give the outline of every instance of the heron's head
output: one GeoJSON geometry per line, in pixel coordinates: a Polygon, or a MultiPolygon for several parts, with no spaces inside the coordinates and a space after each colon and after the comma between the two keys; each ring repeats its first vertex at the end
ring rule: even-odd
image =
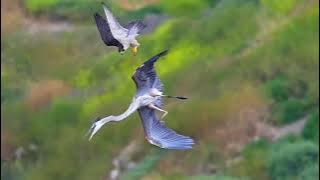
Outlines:
{"type": "Polygon", "coordinates": [[[89,142],[92,138],[97,132],[97,131],[105,124],[100,121],[101,119],[101,117],[97,117],[90,128],[87,134],[88,136],[90,133],[89,142]]]}

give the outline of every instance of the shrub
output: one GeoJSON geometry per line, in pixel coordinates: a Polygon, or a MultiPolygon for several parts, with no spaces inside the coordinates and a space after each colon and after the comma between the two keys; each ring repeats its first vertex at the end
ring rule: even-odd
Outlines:
{"type": "Polygon", "coordinates": [[[77,121],[81,106],[80,105],[73,102],[69,102],[64,100],[56,100],[52,105],[48,114],[47,113],[48,118],[52,121],[52,125],[53,124],[60,126],[62,122],[64,124],[74,123],[77,121]]]}
{"type": "Polygon", "coordinates": [[[283,77],[279,77],[277,78],[272,80],[268,82],[267,81],[266,87],[266,91],[267,95],[268,95],[273,99],[278,102],[281,102],[287,100],[289,96],[289,91],[288,82],[283,77]]]}
{"type": "Polygon", "coordinates": [[[193,176],[185,179],[190,180],[246,180],[249,178],[240,178],[228,176],[222,175],[221,175],[203,176],[205,175],[201,176],[193,176]]]}
{"type": "Polygon", "coordinates": [[[197,14],[203,9],[208,6],[208,5],[207,1],[203,0],[193,1],[195,0],[178,0],[174,1],[168,0],[166,0],[162,2],[162,6],[165,12],[167,12],[172,15],[185,16],[195,15],[197,14]]]}
{"type": "Polygon", "coordinates": [[[298,1],[299,0],[284,0],[280,1],[276,0],[261,0],[261,3],[269,10],[274,13],[281,14],[285,14],[289,12],[294,8],[298,1]]]}
{"type": "Polygon", "coordinates": [[[269,143],[265,140],[260,140],[247,145],[245,148],[241,153],[243,158],[240,162],[232,166],[230,169],[232,175],[238,177],[238,176],[243,177],[250,177],[253,179],[269,179],[267,174],[266,172],[268,159],[270,152],[271,147],[269,143]]]}
{"type": "Polygon", "coordinates": [[[281,103],[281,107],[283,111],[283,112],[282,116],[280,120],[281,123],[284,124],[292,122],[296,120],[302,116],[304,112],[304,104],[301,100],[295,99],[290,99],[282,104],[281,103]]]}
{"type": "Polygon", "coordinates": [[[319,179],[319,164],[315,164],[315,165],[305,168],[303,172],[300,174],[298,179],[309,180],[314,180],[319,179]]]}
{"type": "Polygon", "coordinates": [[[28,11],[33,12],[37,12],[44,11],[50,7],[57,4],[61,0],[25,0],[25,2],[24,2],[26,7],[28,11]]]}
{"type": "Polygon", "coordinates": [[[300,118],[304,115],[306,109],[306,105],[305,104],[302,100],[292,98],[279,104],[275,104],[273,107],[272,118],[276,124],[281,125],[282,125],[294,122],[300,118]]]}
{"type": "Polygon", "coordinates": [[[307,122],[305,127],[303,131],[303,137],[307,139],[311,140],[317,143],[319,143],[319,112],[318,109],[316,113],[315,111],[310,117],[307,122]]]}
{"type": "Polygon", "coordinates": [[[1,104],[6,101],[15,100],[19,95],[20,97],[21,92],[20,94],[19,90],[15,89],[11,89],[3,87],[2,89],[1,87],[1,104]]]}
{"type": "Polygon", "coordinates": [[[89,12],[93,13],[91,9],[97,9],[102,6],[97,1],[77,0],[25,0],[24,5],[28,12],[32,13],[36,15],[42,14],[51,16],[52,17],[66,17],[68,18],[82,20],[92,18],[92,16],[88,16],[88,12],[89,12]]]}
{"type": "Polygon", "coordinates": [[[154,167],[165,153],[169,151],[158,149],[154,151],[153,151],[142,160],[137,166],[130,170],[120,178],[122,179],[129,180],[134,179],[138,179],[149,172],[149,171],[153,169],[154,167]]]}
{"type": "Polygon", "coordinates": [[[311,167],[318,163],[319,163],[319,148],[314,144],[310,142],[299,141],[294,143],[285,142],[274,147],[272,151],[271,158],[268,164],[268,168],[270,176],[274,180],[285,180],[294,179],[304,174],[306,169],[311,167]]]}

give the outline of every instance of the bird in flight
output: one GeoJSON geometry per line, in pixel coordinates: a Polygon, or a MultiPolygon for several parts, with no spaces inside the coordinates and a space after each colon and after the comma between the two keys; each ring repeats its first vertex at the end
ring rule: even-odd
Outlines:
{"type": "Polygon", "coordinates": [[[118,47],[118,51],[122,54],[123,53],[129,48],[131,47],[131,50],[134,55],[138,54],[137,53],[137,49],[140,45],[136,39],[136,38],[140,33],[146,26],[142,21],[133,21],[128,24],[124,27],[123,28],[103,2],[102,4],[106,18],[107,19],[105,19],[97,13],[94,14],[95,21],[101,37],[104,43],[108,46],[114,46],[118,47]]]}
{"type": "Polygon", "coordinates": [[[136,70],[132,77],[132,78],[136,85],[137,90],[135,95],[133,98],[131,103],[128,108],[123,114],[116,116],[110,116],[96,119],[96,120],[91,127],[88,133],[90,136],[89,140],[93,137],[102,126],[107,123],[113,121],[120,121],[126,118],[130,115],[136,111],[138,111],[144,129],[145,137],[148,141],[150,143],[161,148],[168,149],[175,149],[182,150],[191,149],[194,143],[193,139],[189,137],[182,135],[178,134],[174,131],[166,127],[160,120],[156,115],[156,110],[164,113],[161,119],[165,116],[168,112],[162,109],[162,97],[181,99],[188,99],[183,97],[164,95],[163,92],[163,85],[161,82],[154,69],[154,63],[162,56],[166,55],[168,51],[166,50],[156,55],[145,62],[139,67],[136,70]]]}

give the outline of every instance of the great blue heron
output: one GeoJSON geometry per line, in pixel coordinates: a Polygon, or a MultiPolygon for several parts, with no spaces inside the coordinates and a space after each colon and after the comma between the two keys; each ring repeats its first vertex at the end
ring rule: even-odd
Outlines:
{"type": "Polygon", "coordinates": [[[97,13],[94,14],[95,21],[101,37],[104,42],[107,46],[114,46],[118,47],[118,51],[121,53],[125,52],[130,46],[132,48],[132,52],[135,56],[137,52],[137,47],[140,45],[136,39],[136,38],[139,34],[146,26],[145,24],[140,21],[133,21],[128,24],[124,27],[122,27],[113,15],[107,8],[103,2],[102,4],[106,17],[106,19],[105,19],[97,13]]]}
{"type": "Polygon", "coordinates": [[[162,109],[162,97],[174,98],[181,99],[187,99],[183,97],[171,96],[163,94],[163,85],[157,75],[154,69],[154,64],[158,59],[160,57],[166,55],[168,51],[166,50],[156,55],[145,62],[139,67],[136,70],[132,77],[137,87],[137,91],[128,109],[122,114],[118,116],[109,116],[104,118],[100,118],[96,120],[91,127],[88,133],[91,133],[89,141],[97,131],[105,124],[112,121],[120,121],[124,119],[137,110],[142,121],[146,139],[148,140],[148,142],[159,147],[167,149],[191,149],[194,142],[190,137],[185,136],[178,134],[174,131],[164,126],[164,124],[160,121],[156,115],[156,110],[164,112],[163,118],[168,112],[162,109]]]}

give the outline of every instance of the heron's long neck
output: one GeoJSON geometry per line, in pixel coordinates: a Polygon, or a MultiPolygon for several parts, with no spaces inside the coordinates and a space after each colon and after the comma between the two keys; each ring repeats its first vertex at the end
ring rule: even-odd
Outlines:
{"type": "Polygon", "coordinates": [[[126,118],[130,115],[135,111],[137,110],[139,106],[139,102],[134,99],[125,112],[117,116],[109,116],[102,119],[102,123],[104,124],[111,121],[120,121],[126,118]]]}

